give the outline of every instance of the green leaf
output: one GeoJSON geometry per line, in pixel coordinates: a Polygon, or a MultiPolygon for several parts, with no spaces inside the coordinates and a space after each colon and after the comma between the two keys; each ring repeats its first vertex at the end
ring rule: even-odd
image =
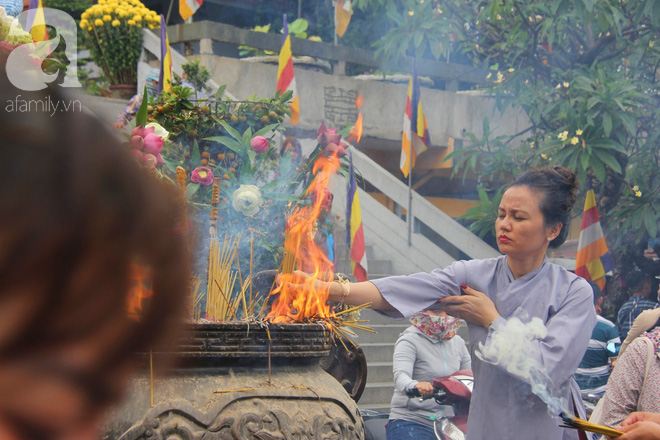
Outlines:
{"type": "Polygon", "coordinates": [[[615,172],[620,174],[622,172],[621,167],[615,157],[611,154],[602,150],[595,150],[598,158],[606,165],[615,172]]]}
{"type": "Polygon", "coordinates": [[[605,136],[608,137],[610,136],[612,128],[612,120],[611,116],[607,113],[604,113],[602,117],[603,121],[603,128],[605,136]]]}
{"type": "Polygon", "coordinates": [[[143,92],[143,95],[141,104],[136,114],[135,122],[137,126],[144,126],[147,122],[147,114],[148,98],[147,89],[145,85],[143,92]]]}
{"type": "Polygon", "coordinates": [[[655,237],[658,231],[657,226],[657,219],[655,213],[650,209],[645,209],[643,218],[645,227],[650,237],[655,237]]]}
{"type": "Polygon", "coordinates": [[[197,142],[197,140],[195,140],[193,146],[191,154],[191,166],[194,168],[201,165],[201,156],[199,146],[197,142]]]}
{"type": "Polygon", "coordinates": [[[215,94],[215,95],[218,100],[221,100],[223,96],[227,86],[225,85],[223,85],[219,87],[215,94]]]}
{"type": "Polygon", "coordinates": [[[261,129],[256,132],[255,132],[253,136],[264,136],[264,135],[269,133],[275,129],[277,127],[281,125],[278,123],[274,123],[276,124],[272,124],[265,126],[261,129]]]}
{"type": "Polygon", "coordinates": [[[239,132],[229,125],[226,121],[220,120],[218,121],[227,132],[227,133],[239,142],[242,142],[243,138],[243,136],[241,136],[239,132]]]}
{"type": "Polygon", "coordinates": [[[240,155],[238,156],[244,157],[246,153],[246,150],[243,143],[231,138],[224,136],[215,136],[213,137],[204,138],[204,140],[208,140],[218,142],[223,145],[230,149],[240,155]]]}
{"type": "Polygon", "coordinates": [[[190,200],[195,193],[199,190],[200,186],[200,184],[196,183],[189,183],[186,187],[186,200],[190,200]]]}

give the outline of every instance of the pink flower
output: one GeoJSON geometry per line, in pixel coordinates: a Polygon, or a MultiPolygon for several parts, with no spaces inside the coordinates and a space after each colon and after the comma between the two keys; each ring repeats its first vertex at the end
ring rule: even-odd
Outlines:
{"type": "Polygon", "coordinates": [[[147,168],[155,168],[158,162],[157,157],[152,154],[144,154],[143,161],[147,168]]]}
{"type": "Polygon", "coordinates": [[[209,167],[204,166],[200,166],[193,170],[191,176],[191,181],[203,185],[212,185],[214,177],[212,171],[209,167]]]}
{"type": "Polygon", "coordinates": [[[259,154],[263,153],[268,150],[269,146],[269,142],[265,137],[261,136],[257,136],[253,137],[250,143],[251,146],[254,151],[259,154]]]}
{"type": "Polygon", "coordinates": [[[155,155],[160,153],[163,147],[163,138],[157,135],[152,132],[147,134],[144,138],[144,148],[145,152],[155,155]]]}
{"type": "Polygon", "coordinates": [[[327,129],[323,121],[317,132],[317,141],[321,146],[326,147],[329,143],[339,144],[341,139],[341,134],[337,133],[336,129],[327,129]]]}
{"type": "Polygon", "coordinates": [[[144,155],[140,150],[136,149],[132,149],[131,152],[137,160],[141,163],[143,162],[144,156],[144,155]]]}
{"type": "Polygon", "coordinates": [[[330,143],[325,147],[324,152],[325,156],[331,156],[336,155],[339,159],[347,155],[346,149],[345,148],[349,145],[343,143],[339,145],[334,143],[330,143]]]}
{"type": "Polygon", "coordinates": [[[144,140],[143,136],[135,135],[131,137],[130,142],[131,145],[133,149],[142,150],[144,146],[144,140]]]}
{"type": "Polygon", "coordinates": [[[143,126],[138,126],[134,128],[133,129],[131,133],[132,136],[136,136],[145,137],[148,133],[152,133],[154,132],[154,128],[152,127],[146,128],[143,126]]]}

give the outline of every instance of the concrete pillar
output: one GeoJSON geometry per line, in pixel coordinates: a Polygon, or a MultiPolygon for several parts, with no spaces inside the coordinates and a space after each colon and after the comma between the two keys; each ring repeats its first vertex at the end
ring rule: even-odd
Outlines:
{"type": "Polygon", "coordinates": [[[213,40],[210,38],[204,38],[200,39],[200,55],[213,55],[213,40]]]}

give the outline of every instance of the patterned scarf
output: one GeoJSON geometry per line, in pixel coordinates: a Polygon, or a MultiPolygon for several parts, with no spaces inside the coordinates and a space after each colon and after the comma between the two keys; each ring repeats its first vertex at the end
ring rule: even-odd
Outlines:
{"type": "Polygon", "coordinates": [[[461,323],[459,319],[449,316],[439,316],[426,312],[420,312],[410,317],[410,323],[429,337],[435,340],[440,341],[449,340],[455,336],[458,328],[460,327],[461,323]]]}

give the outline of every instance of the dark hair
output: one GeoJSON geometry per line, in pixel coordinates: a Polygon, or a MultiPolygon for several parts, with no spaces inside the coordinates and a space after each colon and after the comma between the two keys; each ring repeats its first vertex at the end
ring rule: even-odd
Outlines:
{"type": "Polygon", "coordinates": [[[588,282],[592,289],[593,293],[593,301],[594,305],[597,303],[601,296],[602,292],[600,287],[598,284],[591,280],[585,280],[588,282]]]}
{"type": "Polygon", "coordinates": [[[559,166],[550,166],[545,168],[529,170],[512,182],[508,187],[525,186],[542,194],[540,209],[544,217],[544,223],[546,227],[562,223],[562,229],[556,238],[550,242],[549,247],[556,248],[563,244],[568,234],[569,230],[572,210],[577,198],[576,193],[579,186],[576,174],[569,169],[559,166]]]}
{"type": "MultiPolygon", "coordinates": [[[[105,125],[82,109],[71,107],[70,111],[8,111],[9,101],[49,101],[60,104],[74,100],[50,89],[33,92],[18,90],[9,82],[5,72],[6,58],[0,53],[0,165],[0,280],[0,308],[15,307],[14,317],[0,331],[0,370],[16,363],[33,363],[37,370],[64,377],[79,374],[75,381],[88,392],[95,393],[87,383],[94,379],[99,386],[137,353],[169,340],[183,317],[190,276],[187,241],[180,224],[183,205],[171,185],[165,186],[138,165],[105,125]],[[148,269],[152,296],[146,300],[138,321],[127,313],[132,271],[136,265],[148,269]],[[63,350],[84,346],[94,356],[84,372],[68,371],[61,358],[63,350]]],[[[94,404],[107,404],[118,396],[109,395],[94,404]]]]}
{"type": "Polygon", "coordinates": [[[626,286],[631,294],[635,293],[639,293],[642,289],[645,283],[648,282],[651,286],[652,282],[652,277],[648,274],[641,270],[637,269],[633,269],[625,275],[624,279],[626,286]]]}
{"type": "Polygon", "coordinates": [[[302,149],[300,143],[295,137],[291,136],[285,138],[282,143],[280,149],[280,156],[282,156],[288,151],[294,152],[297,154],[298,158],[302,158],[302,149]]]}

